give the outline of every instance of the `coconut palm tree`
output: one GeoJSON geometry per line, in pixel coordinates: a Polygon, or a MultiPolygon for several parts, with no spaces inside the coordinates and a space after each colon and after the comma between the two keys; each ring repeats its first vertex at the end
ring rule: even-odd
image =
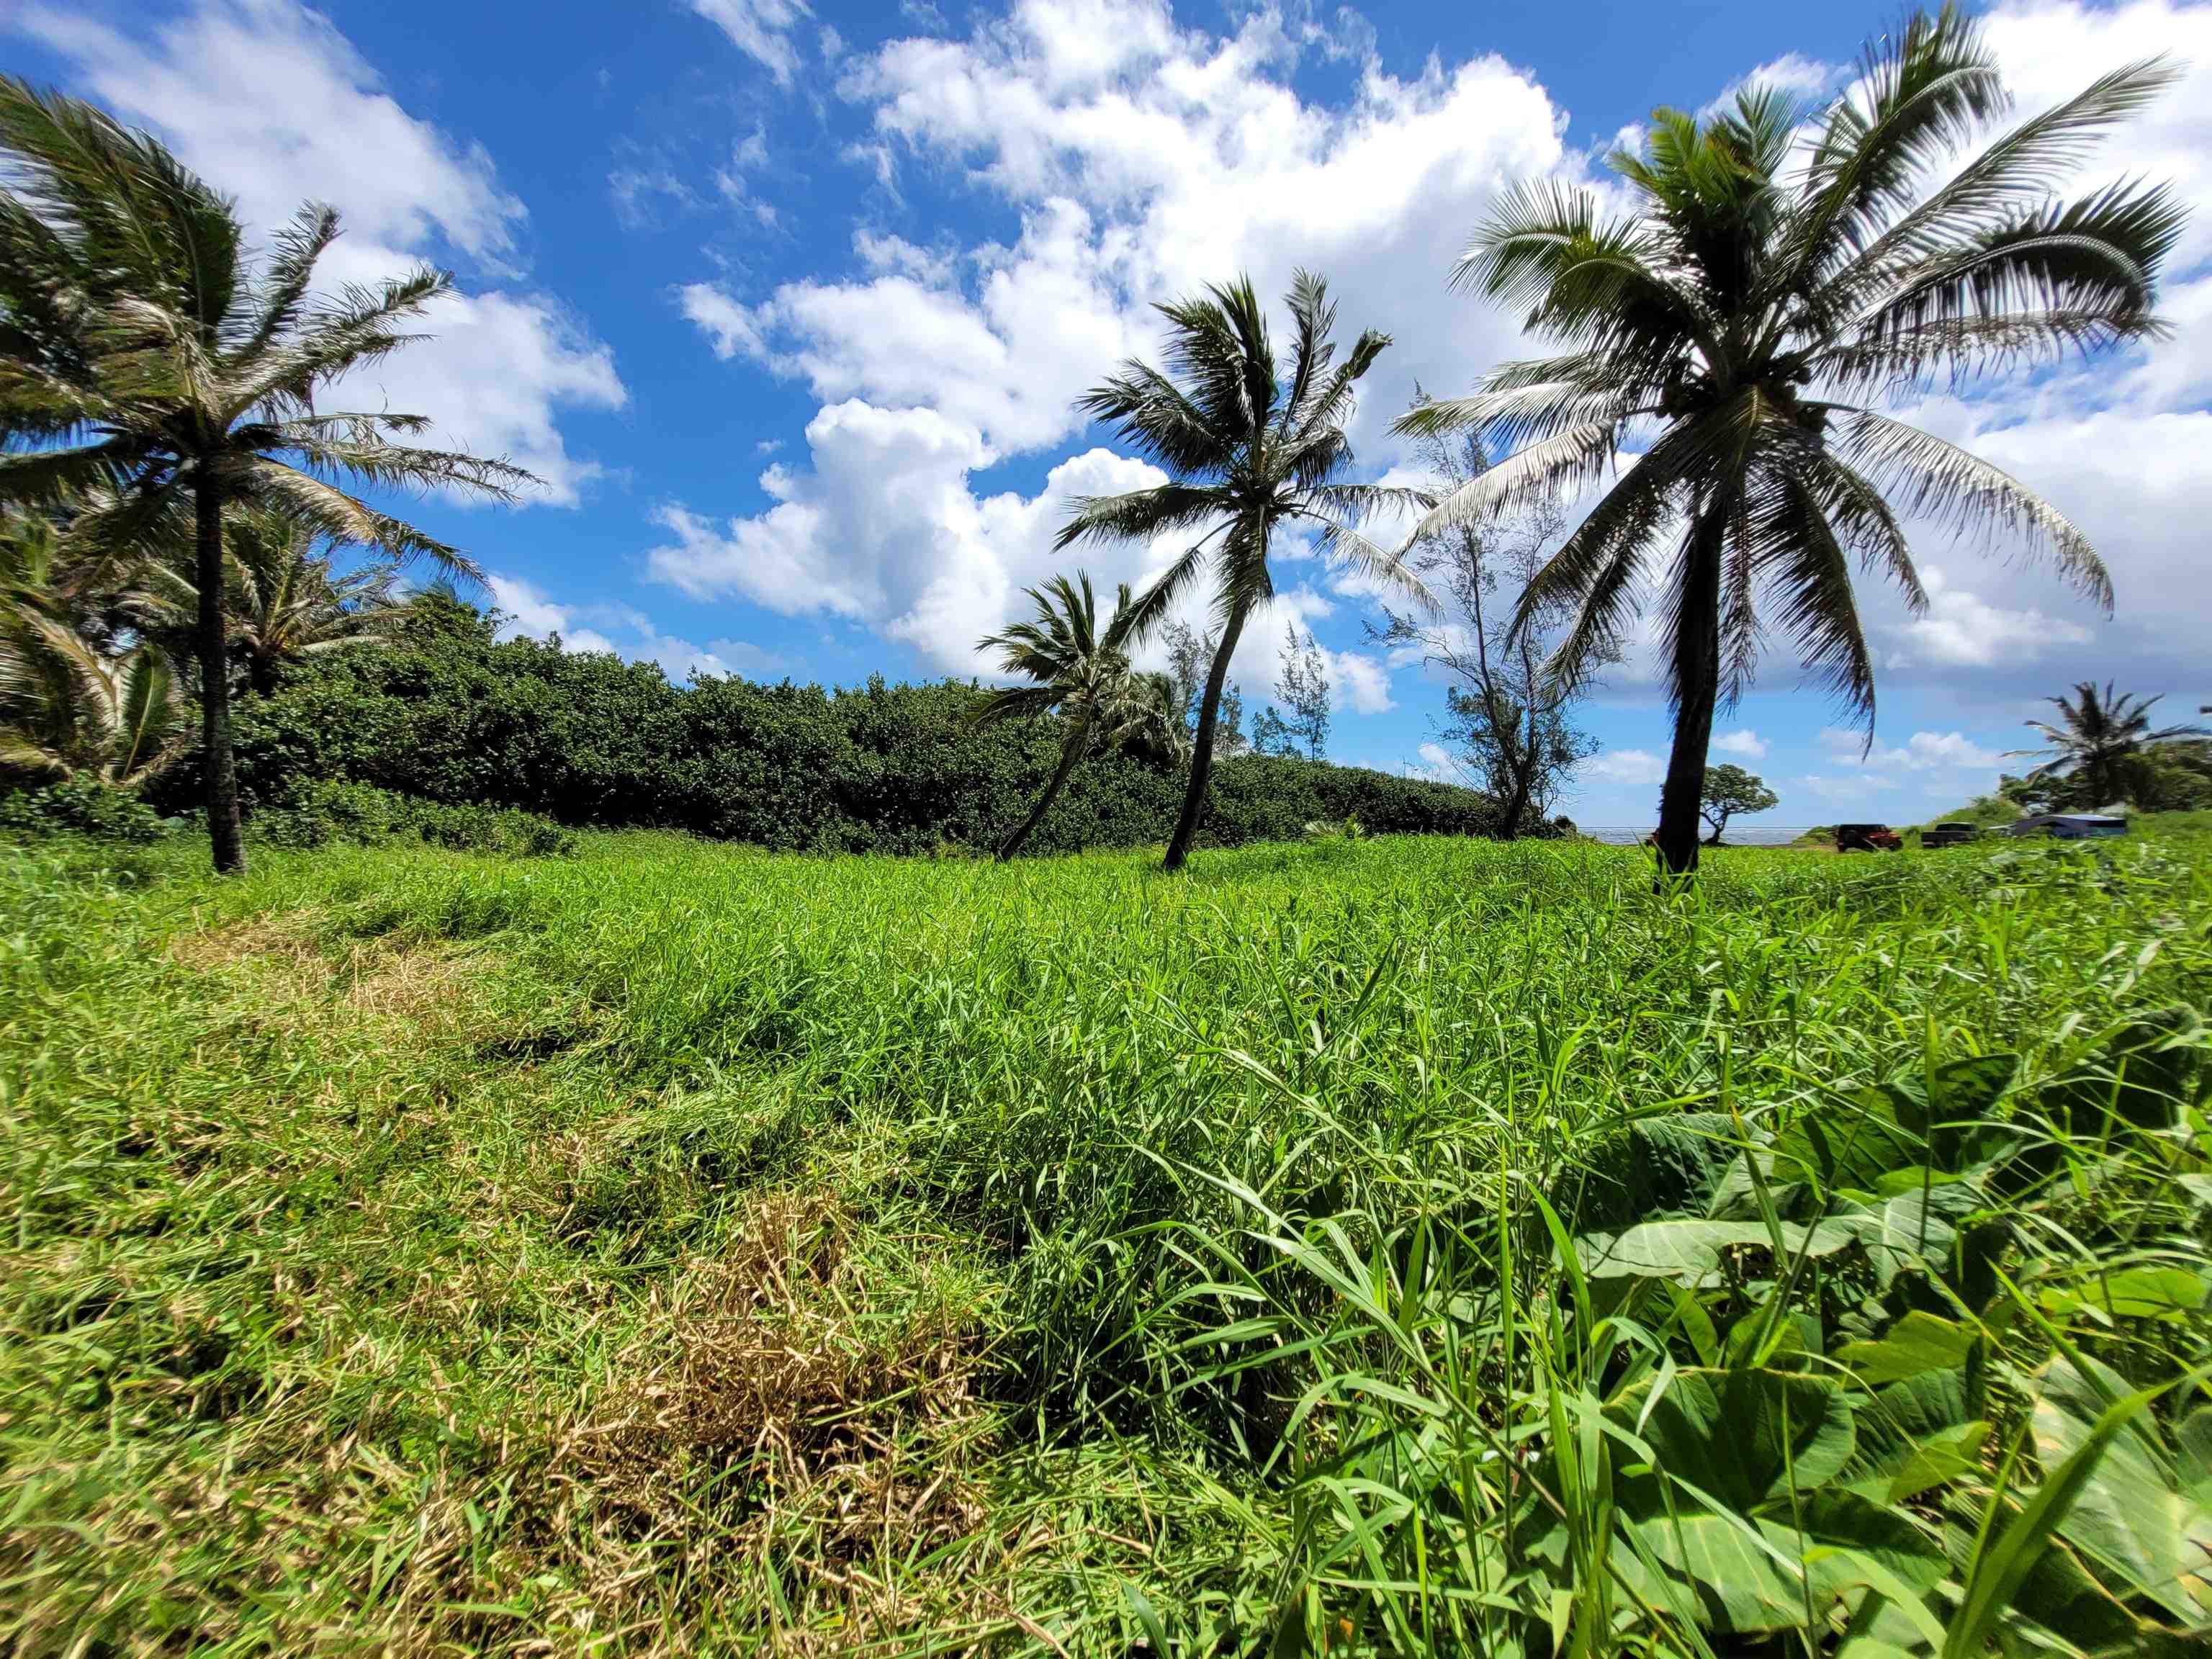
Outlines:
{"type": "Polygon", "coordinates": [[[2079,804],[2090,807],[2119,800],[2125,795],[2130,763],[2143,750],[2162,742],[2212,735],[2205,727],[2184,725],[2152,731],[2149,712],[2162,697],[2139,700],[2128,694],[2118,694],[2109,680],[2100,692],[2095,683],[2085,680],[2075,684],[2074,699],[2057,696],[2047,700],[2059,710],[2059,723],[2034,720],[2026,722],[2047,740],[2047,747],[2008,752],[2008,757],[2038,757],[2042,762],[2027,774],[2028,781],[2067,778],[2087,798],[2079,804]]]}
{"type": "MultiPolygon", "coordinates": [[[[314,656],[389,641],[410,613],[408,603],[396,592],[397,567],[380,561],[338,574],[330,557],[315,553],[313,534],[293,520],[255,510],[234,514],[226,524],[226,615],[229,624],[231,655],[246,690],[262,696],[274,690],[283,667],[314,656]]],[[[198,613],[198,592],[189,545],[184,557],[149,563],[135,589],[121,597],[115,608],[132,629],[169,643],[180,657],[189,658],[198,613]]]]}
{"type": "Polygon", "coordinates": [[[182,695],[167,655],[151,641],[140,644],[118,657],[103,653],[82,632],[58,575],[57,537],[44,521],[12,519],[0,532],[0,769],[38,777],[89,777],[110,787],[133,791],[175,761],[184,750],[186,732],[182,695]]]}
{"type": "Polygon", "coordinates": [[[1123,695],[1112,705],[1108,739],[1113,746],[1142,755],[1166,766],[1178,767],[1189,762],[1192,743],[1184,703],[1173,677],[1158,671],[1133,673],[1127,681],[1123,695]]]}
{"type": "Polygon", "coordinates": [[[1714,714],[1750,684],[1767,619],[1792,636],[1802,659],[1872,731],[1875,675],[1853,592],[1852,563],[1894,582],[1916,612],[1927,604],[1900,520],[1917,516],[1954,531],[2006,532],[2109,609],[2110,581],[2089,541],[2053,507],[1993,465],[1873,406],[1930,384],[2155,337],[2154,286],[2184,217],[2169,189],[2124,184],[2062,202],[2051,191],[2112,125],[2143,107],[2174,76],[2157,61],[2122,68],[1977,149],[1941,183],[1936,171],[1984,138],[2008,101],[1978,24],[1949,5],[1870,46],[1853,88],[1816,113],[1759,88],[1711,119],[1656,111],[1643,151],[1611,157],[1636,206],[1616,217],[1596,191],[1534,183],[1509,192],[1475,236],[1457,278],[1488,295],[1530,307],[1527,321],[1562,354],[1499,368],[1469,398],[1415,409],[1399,425],[1413,434],[1472,428],[1507,459],[1442,503],[1420,528],[1427,535],[1521,502],[1596,489],[1632,447],[1639,453],[1524,591],[1518,617],[1567,619],[1551,672],[1569,686],[1620,641],[1645,596],[1656,602],[1675,728],[1656,841],[1668,871],[1695,867],[1700,788],[1714,714]]]}
{"type": "Polygon", "coordinates": [[[1429,607],[1434,599],[1407,565],[1361,538],[1352,526],[1378,509],[1428,504],[1414,493],[1345,481],[1353,458],[1346,429],[1358,382],[1389,341],[1381,332],[1364,331],[1340,363],[1332,337],[1336,313],[1321,278],[1300,270],[1285,301],[1293,328],[1286,374],[1280,374],[1266,316],[1248,277],[1158,308],[1169,323],[1165,370],[1132,359],[1077,405],[1170,475],[1170,483],[1134,492],[1078,499],[1056,544],[1199,534],[1134,605],[1128,638],[1140,640],[1210,568],[1221,633],[1202,694],[1189,777],[1164,867],[1180,868],[1199,826],[1209,784],[1223,686],[1242,631],[1254,611],[1274,592],[1268,558],[1278,528],[1312,526],[1325,554],[1349,562],[1429,607]]]}
{"type": "Polygon", "coordinates": [[[1036,616],[979,641],[978,650],[999,652],[1002,670],[1031,683],[994,690],[979,705],[975,719],[978,725],[1057,713],[1066,724],[1060,759],[1047,787],[1029,815],[999,848],[999,860],[1010,860],[1033,833],[1097,736],[1111,732],[1125,717],[1132,672],[1124,645],[1131,605],[1127,585],[1120,586],[1115,611],[1102,632],[1098,624],[1094,592],[1088,573],[1079,572],[1074,581],[1063,575],[1027,592],[1036,605],[1036,616]]]}
{"type": "Polygon", "coordinates": [[[398,440],[428,426],[422,416],[320,410],[315,398],[343,374],[380,360],[410,340],[409,322],[452,287],[450,275],[426,267],[379,287],[318,295],[314,267],[339,232],[333,209],[306,207],[261,259],[250,258],[234,206],[148,136],[126,130],[94,107],[0,77],[0,501],[42,507],[98,496],[74,517],[71,533],[125,558],[140,550],[164,516],[189,507],[193,520],[195,619],[209,827],[217,870],[244,866],[230,726],[224,571],[227,513],[255,507],[325,538],[468,574],[473,569],[460,552],[339,488],[333,481],[466,490],[509,501],[530,475],[503,461],[415,447],[398,440]]]}

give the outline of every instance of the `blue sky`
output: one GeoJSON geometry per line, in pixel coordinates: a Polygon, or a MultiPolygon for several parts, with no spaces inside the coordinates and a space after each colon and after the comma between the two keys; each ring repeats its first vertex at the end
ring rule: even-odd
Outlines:
{"type": "MultiPolygon", "coordinates": [[[[1446,289],[1450,260],[1500,184],[1535,173],[1598,179],[1602,152],[1659,102],[1697,108],[1754,73],[1810,93],[1834,88],[1892,5],[1371,4],[1358,9],[1175,8],[1135,0],[851,7],[787,0],[339,2],[311,10],[288,0],[0,0],[9,68],[91,97],[161,134],[265,227],[310,197],[339,205],[350,228],[331,275],[361,280],[426,258],[455,269],[462,291],[362,394],[434,416],[447,438],[531,465],[548,488],[514,511],[430,500],[413,510],[476,556],[520,629],[694,670],[835,681],[973,672],[972,644],[1058,565],[1048,543],[1066,494],[1141,483],[1143,471],[1070,415],[1072,397],[1153,337],[1146,302],[1243,269],[1274,292],[1302,263],[1333,277],[1346,325],[1394,333],[1353,432],[1370,475],[1407,464],[1385,431],[1415,384],[1449,392],[1523,347],[1513,319],[1446,289]]],[[[1914,413],[2039,485],[2099,542],[2120,596],[2107,622],[2045,574],[1928,528],[1917,543],[1936,604],[1917,622],[1878,590],[1864,604],[1883,666],[1875,746],[1866,752],[1778,647],[1719,743],[1781,792],[1771,823],[1920,817],[1986,788],[2043,696],[2091,674],[2190,709],[2212,696],[2201,661],[2212,600],[2201,554],[2212,513],[2211,224],[2197,214],[2167,290],[2176,337],[2141,355],[1927,401],[1914,413]]],[[[1990,31],[2025,108],[2057,100],[2106,66],[2166,49],[2206,66],[2114,146],[2108,169],[2172,177],[2194,202],[2212,203],[2212,7],[2153,0],[2117,8],[2041,1],[1992,8],[1990,31]]],[[[1394,769],[1421,765],[1442,684],[1366,642],[1372,599],[1295,547],[1278,578],[1285,597],[1237,659],[1249,697],[1265,696],[1285,618],[1297,617],[1329,652],[1339,703],[1334,757],[1394,769]]],[[[1668,726],[1646,658],[1633,654],[1586,708],[1603,748],[1566,805],[1588,824],[1648,821],[1668,726]]],[[[1142,579],[1158,555],[1139,547],[1084,556],[1102,579],[1142,579]]]]}

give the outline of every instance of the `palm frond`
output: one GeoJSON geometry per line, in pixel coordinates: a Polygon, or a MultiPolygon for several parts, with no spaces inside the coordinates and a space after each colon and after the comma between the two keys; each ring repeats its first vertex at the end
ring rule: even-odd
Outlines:
{"type": "Polygon", "coordinates": [[[1059,550],[1081,541],[1141,540],[1195,527],[1229,511],[1234,503],[1221,489],[1171,483],[1113,495],[1074,497],[1069,503],[1069,515],[1055,536],[1054,547],[1059,550]]]}
{"type": "Polygon", "coordinates": [[[1932,517],[1962,535],[2006,532],[2021,542],[2031,556],[2050,556],[2064,579],[2110,611],[2113,599],[2110,575],[2087,537],[2053,506],[1995,465],[1942,439],[1870,410],[1860,409],[1844,416],[1838,449],[1844,458],[1890,501],[1902,504],[1907,515],[1932,517]]]}

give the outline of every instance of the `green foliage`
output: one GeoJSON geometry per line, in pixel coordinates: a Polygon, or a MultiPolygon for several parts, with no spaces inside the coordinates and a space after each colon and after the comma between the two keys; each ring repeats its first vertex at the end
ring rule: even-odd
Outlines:
{"type": "Polygon", "coordinates": [[[1635,849],[1395,838],[1204,852],[1171,884],[1133,854],[1038,862],[787,857],[671,836],[589,834],[561,861],[476,859],[374,828],[382,798],[325,788],[320,811],[364,825],[219,884],[157,847],[136,886],[67,840],[0,861],[0,1177],[17,1197],[0,1313],[0,1460],[12,1522],[0,1599],[18,1644],[586,1653],[607,1635],[718,1654],[860,1643],[1182,1653],[1894,1654],[2185,1651],[2203,1627],[2206,1304],[2212,1176],[2204,1154],[2212,897],[2202,830],[2100,847],[2008,847],[1917,862],[1717,854],[1695,893],[1655,895],[1635,849]]]}
{"type": "Polygon", "coordinates": [[[1570,686],[1618,651],[1640,606],[1662,617],[1674,736],[1655,842],[1668,870],[1698,865],[1698,788],[1716,712],[1750,685],[1769,623],[1790,635],[1797,659],[1870,723],[1876,665],[1863,626],[1853,567],[1895,584],[1915,611],[1929,603],[1902,523],[1913,517],[2007,535],[2109,610],[2110,577],[2082,532],[2029,487],[1957,446],[1883,412],[1936,383],[2161,336],[2156,287],[2185,218],[2171,185],[2136,180],[2059,201],[2052,193],[2082,156],[2173,84],[2179,66],[2161,59],[2130,64],[2000,132],[2012,105],[1981,22],[1960,5],[1914,14],[1868,47],[1858,74],[1821,108],[1755,79],[1710,111],[1656,110],[1638,145],[1607,158],[1621,187],[1610,193],[1538,178],[1502,193],[1459,267],[1462,284],[1523,316],[1557,354],[1494,369],[1470,398],[1417,404],[1397,428],[1417,435],[1470,431],[1504,460],[1456,490],[1419,526],[1428,536],[1539,500],[1604,493],[1521,593],[1518,625],[1568,617],[1554,665],[1570,686]],[[1613,475],[1613,457],[1633,446],[1638,465],[1613,475]]]}
{"type": "Polygon", "coordinates": [[[33,789],[0,794],[0,830],[18,835],[72,832],[109,842],[143,845],[156,842],[169,833],[172,825],[135,793],[115,787],[88,775],[80,775],[33,789]]]}
{"type": "Polygon", "coordinates": [[[2184,725],[2153,730],[2150,714],[2161,697],[2142,699],[2117,691],[2110,680],[2100,689],[2092,681],[2077,682],[2071,696],[2047,699],[2059,712],[2058,722],[2028,721],[2048,746],[2043,749],[2014,752],[2041,762],[2027,774],[2027,785],[2044,785],[2058,807],[2092,811],[2132,799],[2149,811],[2201,805],[2212,775],[2204,744],[2192,741],[2208,736],[2204,727],[2184,725]],[[2138,791],[2149,793],[2156,804],[2141,799],[2138,791]]]}
{"type": "Polygon", "coordinates": [[[256,813],[255,832],[274,846],[294,849],[314,848],[338,842],[368,846],[396,836],[415,836],[433,846],[526,856],[562,855],[574,850],[574,835],[546,818],[511,807],[425,800],[362,784],[328,780],[301,784],[284,802],[256,813]]]}
{"type": "MultiPolygon", "coordinates": [[[[943,843],[980,852],[1000,848],[1045,787],[1063,754],[1065,726],[1052,717],[975,724],[989,694],[963,683],[892,685],[878,678],[853,691],[714,678],[672,687],[657,667],[526,640],[495,641],[488,619],[457,600],[424,596],[388,648],[333,655],[304,665],[272,694],[240,702],[236,726],[240,783],[264,813],[315,781],[351,781],[433,801],[510,806],[567,824],[653,825],[792,851],[926,854],[943,843]]],[[[1379,833],[1483,834],[1495,821],[1487,797],[1424,781],[1249,755],[1224,761],[1213,775],[1208,838],[1218,845],[1299,838],[1308,820],[1354,815],[1379,833]]],[[[1173,825],[1183,778],[1174,756],[1128,741],[1076,767],[1029,842],[1039,853],[1158,842],[1173,825]]],[[[188,766],[173,777],[164,799],[189,800],[198,781],[188,766]]]]}
{"type": "Polygon", "coordinates": [[[1735,816],[1753,814],[1768,811],[1778,804],[1779,798],[1759,776],[1735,764],[1711,765],[1705,770],[1699,803],[1700,814],[1711,830],[1707,845],[1718,844],[1728,823],[1735,816]]]}

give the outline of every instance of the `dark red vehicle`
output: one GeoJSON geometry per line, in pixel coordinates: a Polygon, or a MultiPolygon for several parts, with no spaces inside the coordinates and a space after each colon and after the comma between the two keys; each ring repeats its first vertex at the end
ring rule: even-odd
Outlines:
{"type": "Polygon", "coordinates": [[[1836,848],[1840,853],[1856,851],[1898,851],[1903,847],[1901,837],[1884,823],[1850,823],[1838,825],[1836,831],[1836,848]]]}

